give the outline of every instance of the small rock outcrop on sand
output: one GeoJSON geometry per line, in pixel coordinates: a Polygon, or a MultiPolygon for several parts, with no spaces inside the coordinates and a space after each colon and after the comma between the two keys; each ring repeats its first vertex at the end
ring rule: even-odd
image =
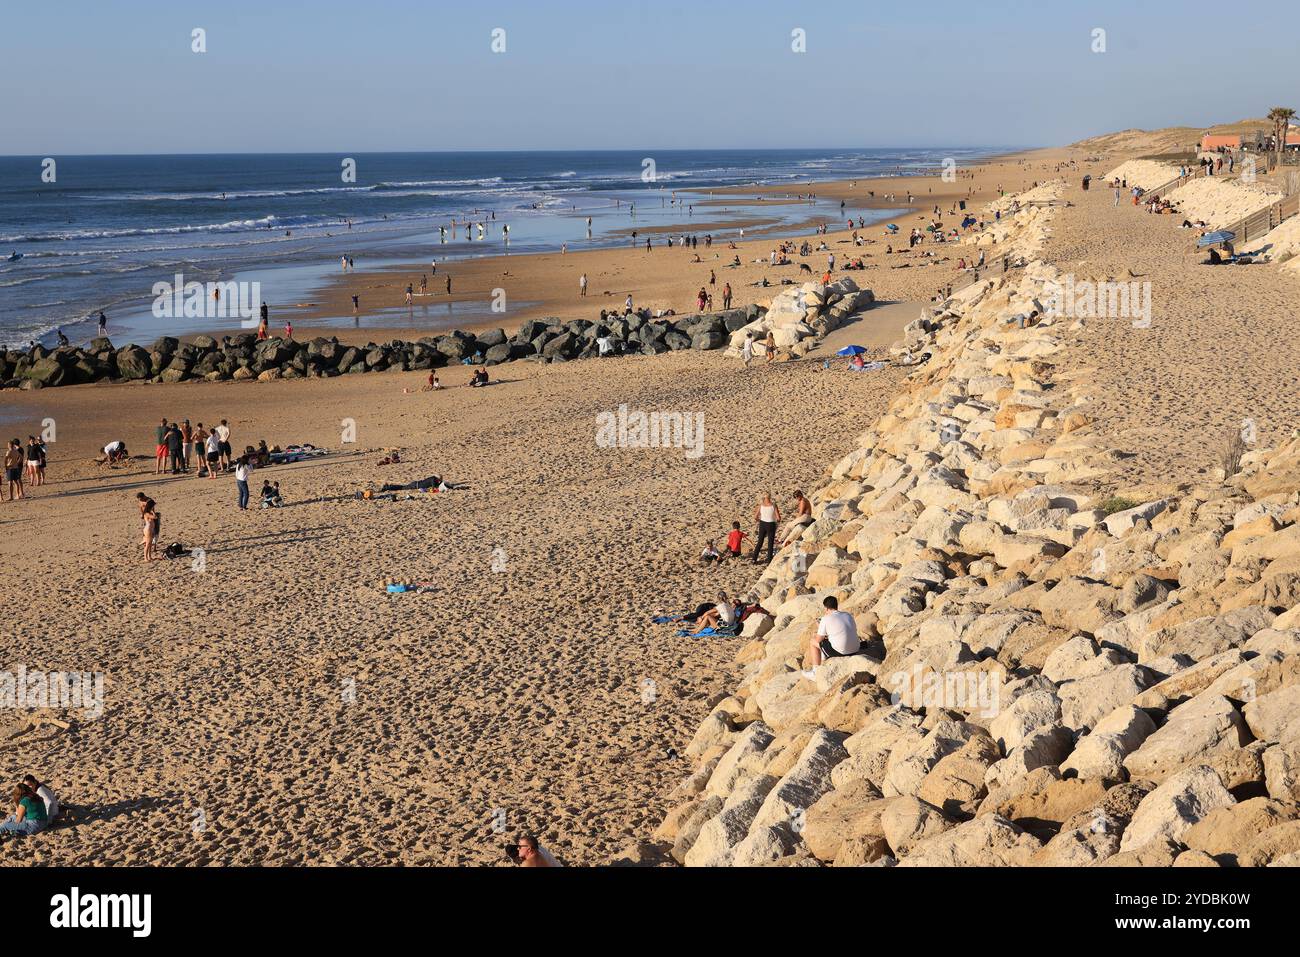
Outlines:
{"type": "MultiPolygon", "coordinates": [[[[1241,456],[1241,470],[1198,483],[1107,489],[1106,476],[1123,455],[1092,429],[1083,382],[1057,363],[1061,320],[1023,321],[1059,278],[1053,266],[1033,260],[1015,274],[977,281],[909,327],[904,350],[929,352],[889,410],[832,469],[814,497],[814,520],[768,567],[751,594],[771,613],[737,657],[740,681],[714,708],[687,751],[695,765],[653,841],[682,864],[1169,866],[1262,866],[1300,861],[1300,484],[1300,440],[1241,456]],[[865,652],[803,671],[803,649],[829,595],[855,617],[865,652]]],[[[973,241],[1031,253],[1051,229],[1052,205],[1021,205],[973,241]]]]}

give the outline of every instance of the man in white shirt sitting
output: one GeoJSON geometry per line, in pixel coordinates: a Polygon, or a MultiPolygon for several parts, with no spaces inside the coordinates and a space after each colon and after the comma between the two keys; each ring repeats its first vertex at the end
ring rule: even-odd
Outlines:
{"type": "Polygon", "coordinates": [[[851,656],[859,653],[861,645],[855,620],[851,614],[838,610],[838,600],[833,596],[829,596],[822,602],[827,612],[820,620],[816,633],[809,639],[805,661],[807,668],[805,674],[810,677],[814,669],[826,658],[851,656]]]}

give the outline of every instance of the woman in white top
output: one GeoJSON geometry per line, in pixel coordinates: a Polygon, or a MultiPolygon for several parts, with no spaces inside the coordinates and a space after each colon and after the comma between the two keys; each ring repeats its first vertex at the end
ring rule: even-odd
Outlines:
{"type": "Polygon", "coordinates": [[[768,562],[773,561],[777,526],[781,518],[780,511],[773,501],[770,493],[764,493],[756,510],[756,518],[758,526],[753,557],[753,563],[758,564],[764,540],[766,537],[768,549],[768,562]]]}

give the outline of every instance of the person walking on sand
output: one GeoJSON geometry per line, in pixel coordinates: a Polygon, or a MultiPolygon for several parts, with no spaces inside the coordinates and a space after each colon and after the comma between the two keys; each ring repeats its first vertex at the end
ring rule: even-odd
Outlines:
{"type": "Polygon", "coordinates": [[[724,284],[722,296],[723,300],[723,306],[724,310],[728,310],[731,308],[732,296],[732,291],[729,282],[724,284]]]}
{"type": "Polygon", "coordinates": [[[413,287],[409,282],[405,291],[405,302],[408,306],[412,305],[413,299],[413,287]]]}
{"type": "Polygon", "coordinates": [[[769,329],[764,342],[766,357],[765,361],[768,365],[774,360],[776,349],[776,344],[773,331],[769,329]]]}
{"type": "Polygon", "coordinates": [[[777,525],[781,519],[779,507],[773,502],[770,493],[764,493],[756,510],[755,515],[758,527],[752,559],[754,564],[758,564],[764,541],[766,538],[768,549],[768,564],[773,560],[777,525]]]}
{"type": "Polygon", "coordinates": [[[235,469],[235,475],[238,497],[238,509],[247,510],[249,498],[249,490],[248,481],[251,467],[247,456],[243,456],[238,459],[235,469]]]}
{"type": "Polygon", "coordinates": [[[285,340],[292,340],[293,336],[293,328],[291,320],[286,320],[285,329],[285,340]]]}
{"type": "Polygon", "coordinates": [[[5,479],[8,487],[10,501],[25,498],[23,482],[23,468],[24,456],[20,442],[17,438],[12,438],[9,443],[4,458],[5,479]]]}
{"type": "Polygon", "coordinates": [[[752,331],[747,332],[742,347],[742,358],[744,367],[749,368],[751,364],[753,357],[754,336],[752,331]]]}
{"type": "Polygon", "coordinates": [[[587,297],[588,285],[588,278],[585,272],[581,274],[579,281],[580,291],[580,297],[583,298],[587,297]]]}
{"type": "Polygon", "coordinates": [[[107,319],[103,311],[101,310],[98,315],[98,337],[103,338],[107,337],[107,319]]]}
{"type": "Polygon", "coordinates": [[[445,287],[447,295],[451,295],[452,291],[452,279],[450,274],[445,274],[445,287]]]}

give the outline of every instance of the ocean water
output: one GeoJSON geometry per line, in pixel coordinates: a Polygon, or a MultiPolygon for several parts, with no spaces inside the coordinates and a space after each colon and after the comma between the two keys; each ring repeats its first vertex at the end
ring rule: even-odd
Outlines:
{"type": "MultiPolygon", "coordinates": [[[[110,335],[119,342],[211,328],[211,320],[156,319],[150,311],[153,284],[183,273],[186,280],[257,279],[269,303],[301,303],[349,254],[362,270],[401,262],[452,261],[460,257],[623,243],[627,228],[681,224],[685,231],[706,231],[708,222],[761,216],[786,226],[822,214],[829,222],[840,218],[838,203],[726,210],[689,204],[705,200],[711,187],[789,183],[792,192],[803,192],[812,181],[931,171],[948,156],[963,164],[993,153],[993,149],[394,153],[55,157],[55,182],[42,181],[42,157],[0,157],[0,345],[51,342],[58,327],[76,343],[94,337],[96,312],[107,312],[110,335]],[[440,235],[438,227],[469,218],[486,223],[483,238],[462,228],[440,235]],[[355,161],[355,180],[343,176],[347,159],[355,161]]],[[[447,326],[473,310],[444,305],[434,321],[447,326]]],[[[375,326],[390,317],[372,316],[375,326]]]]}

